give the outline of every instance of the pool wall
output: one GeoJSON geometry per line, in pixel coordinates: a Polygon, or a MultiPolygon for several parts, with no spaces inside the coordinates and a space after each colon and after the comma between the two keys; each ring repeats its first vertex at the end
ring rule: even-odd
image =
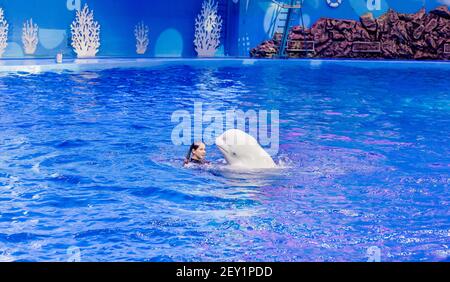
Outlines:
{"type": "MultiPolygon", "coordinates": [[[[25,58],[54,57],[57,52],[63,52],[66,57],[76,57],[69,42],[71,37],[70,25],[75,17],[76,9],[87,3],[94,12],[95,19],[101,25],[100,36],[101,45],[98,56],[137,57],[135,43],[134,29],[137,23],[142,21],[149,26],[149,48],[144,57],[192,57],[196,55],[193,42],[195,18],[201,9],[202,0],[174,0],[170,1],[154,0],[87,0],[0,0],[0,9],[2,7],[9,25],[8,46],[2,58],[25,58]],[[23,50],[21,37],[24,22],[31,18],[39,27],[39,43],[36,52],[33,56],[26,56],[23,50]]],[[[229,14],[237,15],[239,11],[239,6],[231,1],[219,0],[219,12],[224,20],[224,26],[222,34],[222,42],[217,53],[218,56],[228,54],[229,45],[227,39],[233,40],[237,35],[232,35],[234,20],[229,14]]],[[[237,53],[236,47],[233,52],[237,53]]]]}

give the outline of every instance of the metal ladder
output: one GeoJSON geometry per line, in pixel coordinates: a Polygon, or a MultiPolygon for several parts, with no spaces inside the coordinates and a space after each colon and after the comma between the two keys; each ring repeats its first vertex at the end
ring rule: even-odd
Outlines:
{"type": "Polygon", "coordinates": [[[285,50],[287,46],[288,37],[289,33],[289,30],[291,26],[291,22],[293,21],[293,13],[295,9],[301,9],[300,1],[296,0],[288,0],[288,4],[283,3],[273,0],[272,1],[282,10],[279,14],[283,17],[285,14],[285,18],[279,18],[278,20],[281,25],[278,25],[274,33],[281,33],[280,46],[278,52],[278,57],[282,58],[286,57],[285,50]]]}

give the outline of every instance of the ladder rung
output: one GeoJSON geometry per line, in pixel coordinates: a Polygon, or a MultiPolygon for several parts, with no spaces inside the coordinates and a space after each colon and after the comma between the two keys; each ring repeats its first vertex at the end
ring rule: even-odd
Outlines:
{"type": "Polygon", "coordinates": [[[281,5],[282,8],[287,9],[297,9],[301,8],[301,5],[287,5],[283,4],[285,5],[281,5]]]}

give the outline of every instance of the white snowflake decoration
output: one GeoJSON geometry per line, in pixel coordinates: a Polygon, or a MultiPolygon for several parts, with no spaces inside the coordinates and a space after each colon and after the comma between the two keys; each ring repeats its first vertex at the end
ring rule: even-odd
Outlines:
{"type": "Polygon", "coordinates": [[[4,17],[4,12],[2,8],[0,8],[0,57],[2,56],[8,44],[7,42],[9,25],[8,24],[4,17]]]}
{"type": "Polygon", "coordinates": [[[136,50],[137,54],[145,54],[146,51],[149,43],[149,39],[148,35],[149,31],[149,27],[142,22],[141,22],[137,25],[136,25],[134,33],[135,33],[136,41],[136,50]]]}
{"type": "Polygon", "coordinates": [[[205,0],[202,5],[202,9],[200,13],[197,17],[195,21],[195,34],[194,45],[199,57],[213,57],[215,54],[217,49],[220,44],[220,36],[223,22],[221,17],[217,11],[218,3],[213,0],[205,0]]]}
{"type": "Polygon", "coordinates": [[[100,46],[100,26],[98,22],[94,21],[94,16],[93,11],[89,11],[87,3],[81,11],[77,11],[75,21],[71,24],[72,38],[72,46],[78,58],[83,58],[94,57],[98,51],[100,46]]]}
{"type": "Polygon", "coordinates": [[[24,48],[25,54],[30,55],[34,54],[36,50],[38,42],[38,26],[37,24],[33,24],[33,20],[31,18],[30,21],[27,21],[24,23],[22,37],[22,41],[24,48]]]}

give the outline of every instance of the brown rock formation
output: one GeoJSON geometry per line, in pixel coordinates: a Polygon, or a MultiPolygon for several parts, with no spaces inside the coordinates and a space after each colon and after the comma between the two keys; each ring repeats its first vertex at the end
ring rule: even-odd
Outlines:
{"type": "Polygon", "coordinates": [[[447,6],[441,6],[430,12],[432,14],[434,14],[443,18],[450,19],[450,11],[449,11],[447,6]]]}
{"type": "MultiPolygon", "coordinates": [[[[359,21],[324,18],[319,19],[310,29],[304,29],[300,26],[295,26],[290,30],[286,52],[288,57],[307,57],[364,58],[409,59],[417,59],[424,60],[431,59],[450,60],[450,12],[447,6],[441,6],[428,13],[423,9],[414,14],[403,14],[390,10],[376,20],[370,12],[362,16],[359,21]]],[[[281,34],[277,34],[273,40],[265,41],[251,51],[251,56],[258,58],[271,58],[277,55],[280,42],[281,34]]]]}
{"type": "Polygon", "coordinates": [[[279,43],[274,40],[267,40],[269,41],[265,41],[262,43],[256,48],[255,48],[250,51],[250,55],[251,57],[262,58],[273,58],[278,52],[278,48],[279,43]]]}

